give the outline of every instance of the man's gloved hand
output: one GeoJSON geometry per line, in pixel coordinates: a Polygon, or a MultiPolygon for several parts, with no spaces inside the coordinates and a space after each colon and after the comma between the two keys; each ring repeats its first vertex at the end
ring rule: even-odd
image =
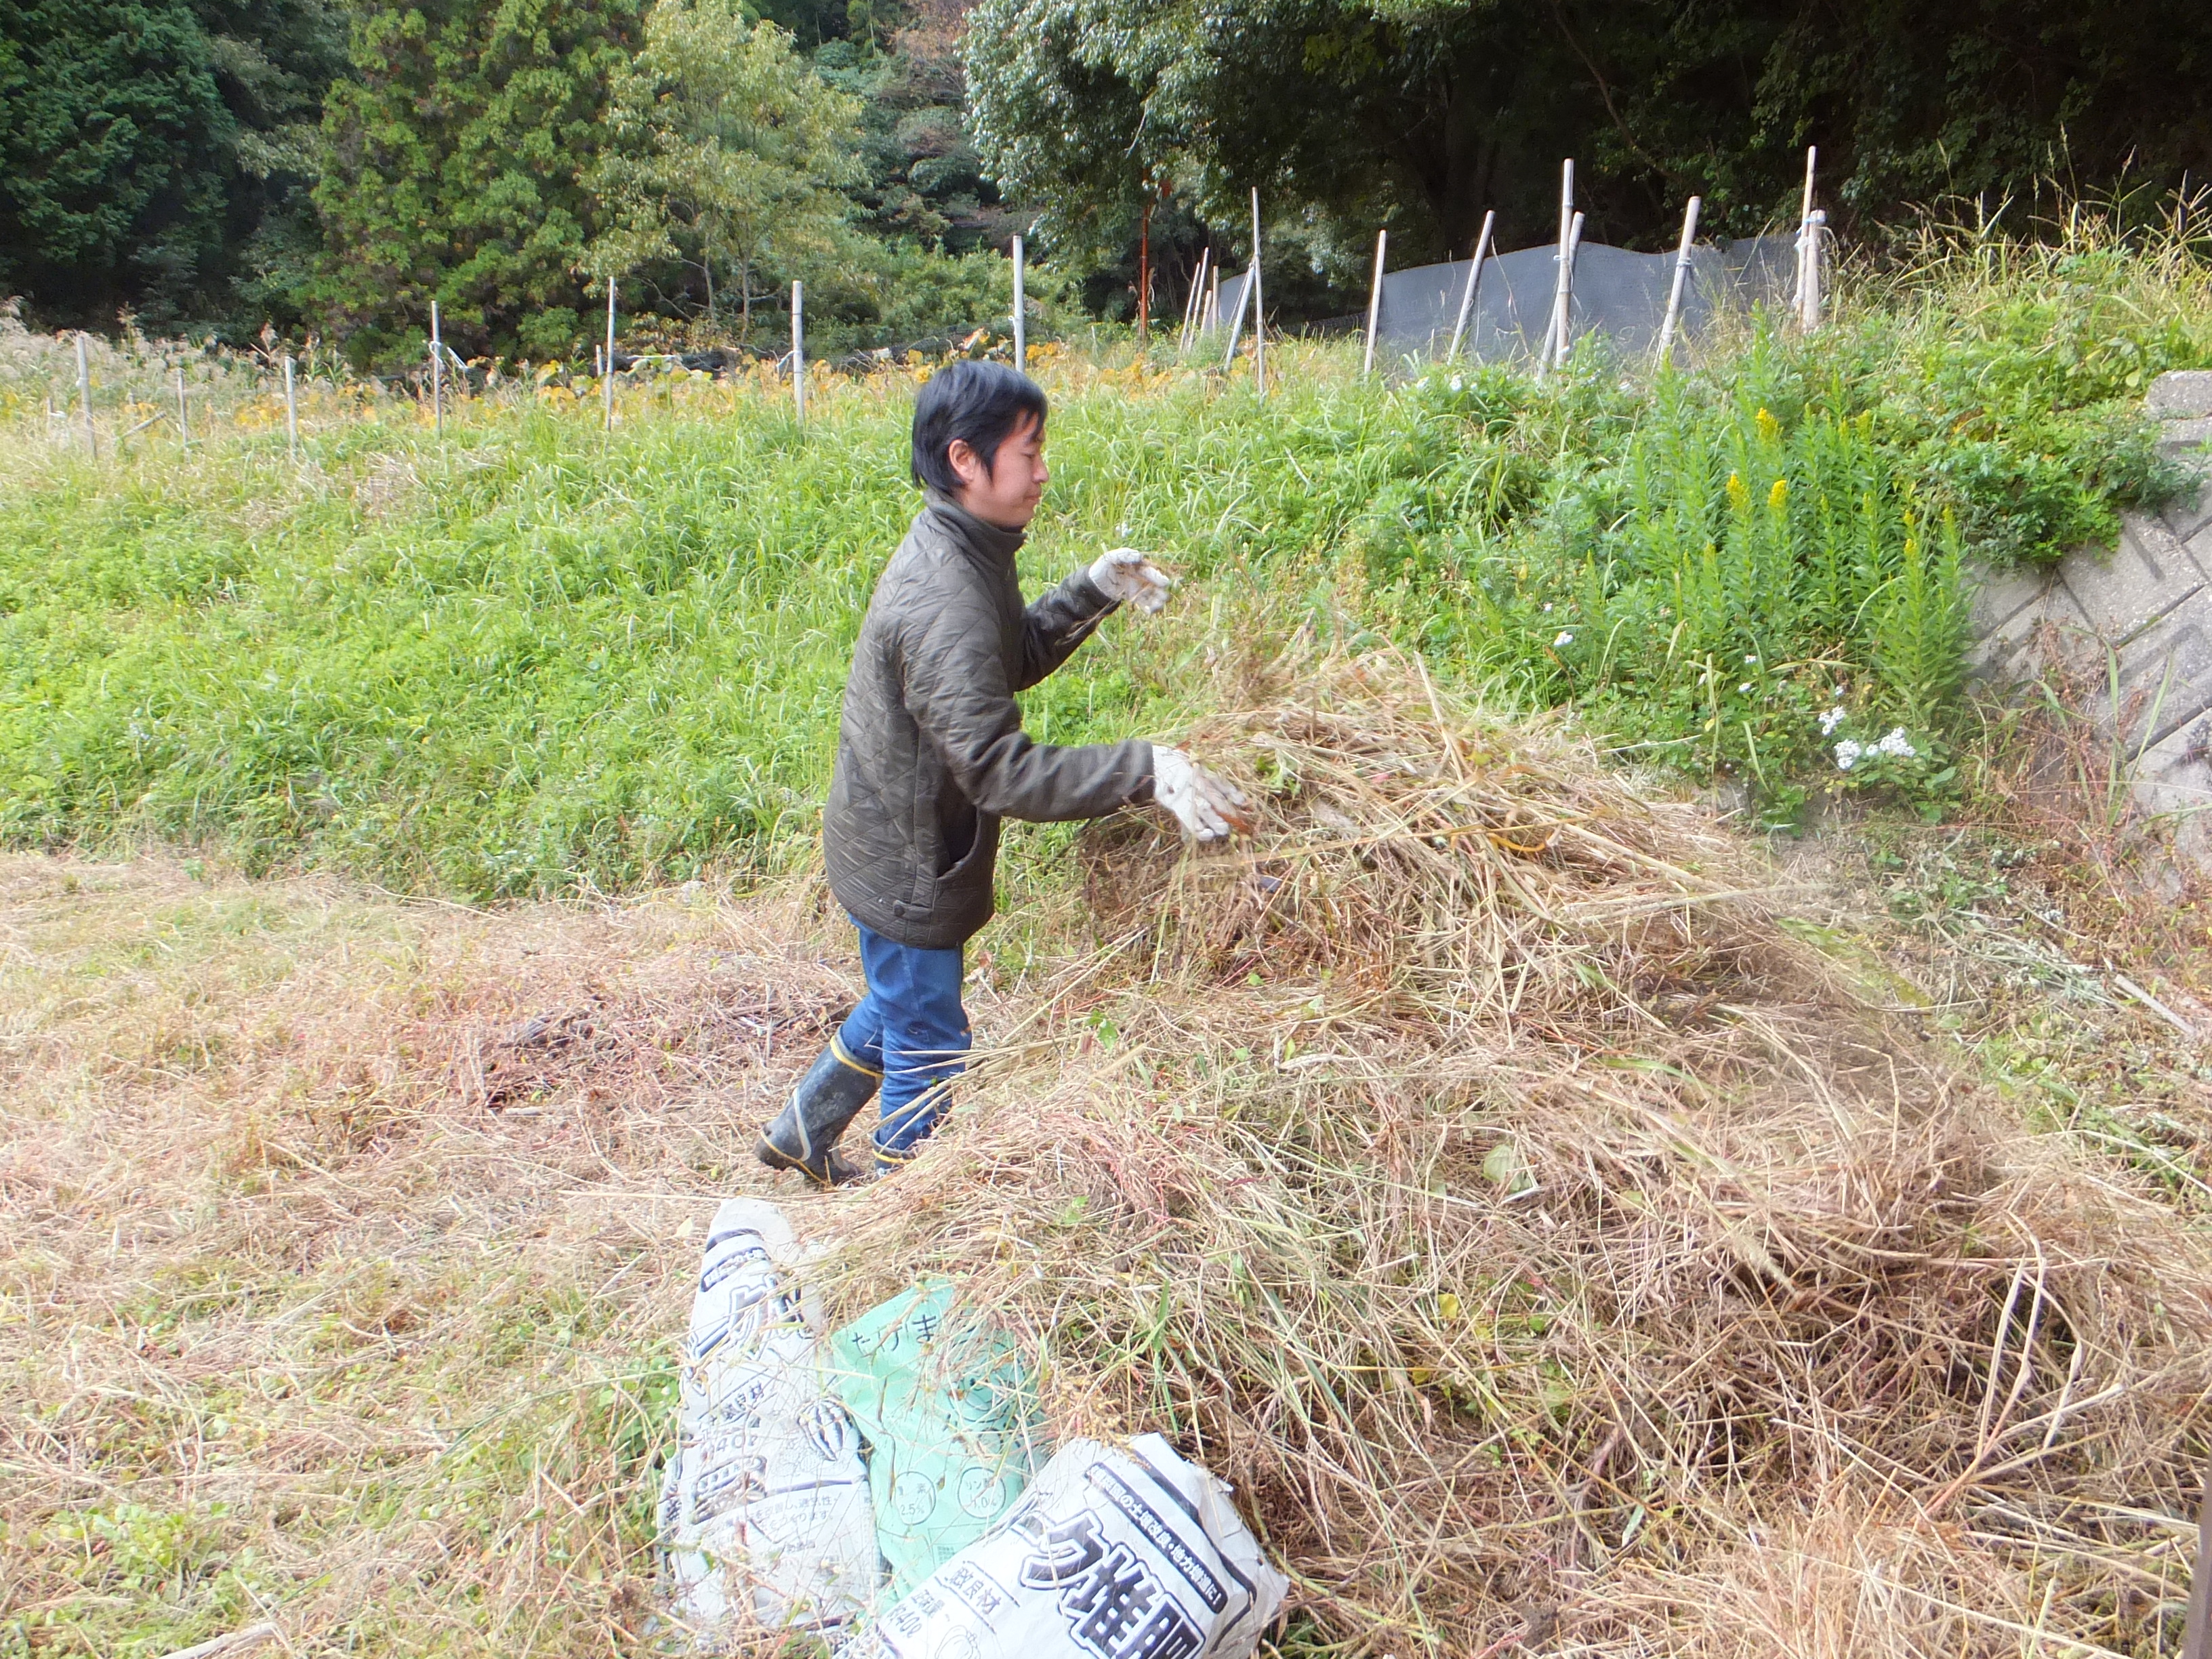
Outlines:
{"type": "Polygon", "coordinates": [[[1172,579],[1139,550],[1120,547],[1105,552],[1088,568],[1089,580],[1111,600],[1134,605],[1147,614],[1157,614],[1164,609],[1172,579]]]}
{"type": "Polygon", "coordinates": [[[1182,750],[1156,744],[1153,748],[1155,799],[1179,820],[1188,836],[1203,843],[1224,839],[1233,831],[1249,832],[1250,825],[1248,799],[1231,783],[1195,763],[1182,750]]]}

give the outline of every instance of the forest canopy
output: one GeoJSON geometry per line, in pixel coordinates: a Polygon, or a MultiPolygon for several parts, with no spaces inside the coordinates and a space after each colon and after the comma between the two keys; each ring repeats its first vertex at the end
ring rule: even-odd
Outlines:
{"type": "Polygon", "coordinates": [[[1509,246],[1549,234],[1559,157],[1576,156],[1592,238],[1636,246],[1665,240],[1692,192],[1715,234],[1746,234],[1790,216],[1806,143],[1821,147],[1825,205],[1862,244],[1945,198],[2025,219],[2045,186],[2154,205],[2212,175],[2212,10],[2194,0],[1960,0],[1844,7],[1799,0],[0,0],[0,285],[43,324],[196,328],[240,340],[263,326],[341,339],[358,362],[387,358],[418,334],[434,298],[462,349],[544,357],[580,350],[608,275],[672,327],[746,337],[796,277],[808,281],[822,325],[857,339],[972,322],[998,280],[975,257],[1022,229],[1096,315],[1131,314],[1139,251],[1180,272],[1206,240],[1238,258],[1257,186],[1285,273],[1269,289],[1288,320],[1345,307],[1379,227],[1403,263],[1463,252],[1490,209],[1509,246]]]}

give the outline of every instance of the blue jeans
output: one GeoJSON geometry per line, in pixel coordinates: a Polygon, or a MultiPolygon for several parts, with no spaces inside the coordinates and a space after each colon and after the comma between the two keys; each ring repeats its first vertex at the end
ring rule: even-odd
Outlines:
{"type": "Polygon", "coordinates": [[[963,949],[919,949],[890,942],[856,922],[868,994],[840,1028],[836,1040],[847,1059],[882,1076],[878,1123],[872,1139],[879,1160],[903,1162],[933,1131],[941,1114],[950,1082],[962,1073],[972,1038],[961,997],[964,963],[963,949]]]}

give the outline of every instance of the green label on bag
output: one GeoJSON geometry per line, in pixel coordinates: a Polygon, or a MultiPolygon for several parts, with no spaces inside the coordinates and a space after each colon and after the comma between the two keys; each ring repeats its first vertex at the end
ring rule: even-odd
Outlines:
{"type": "Polygon", "coordinates": [[[955,1312],[953,1286],[947,1281],[926,1281],[872,1310],[830,1338],[829,1381],[869,1443],[868,1466],[879,1547],[890,1575],[890,1595],[900,1598],[960,1550],[983,1535],[1023,1492],[1035,1468],[1035,1387],[1010,1341],[969,1311],[955,1312]]]}

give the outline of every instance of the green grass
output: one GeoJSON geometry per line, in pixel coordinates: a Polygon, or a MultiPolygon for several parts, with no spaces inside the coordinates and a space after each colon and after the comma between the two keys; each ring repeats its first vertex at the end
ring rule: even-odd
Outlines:
{"type": "MultiPolygon", "coordinates": [[[[2142,387],[2162,368],[2212,362],[2204,270],[2179,253],[2048,252],[1975,245],[1913,285],[1861,283],[1862,303],[1817,341],[1762,334],[1656,386],[1590,351],[1549,386],[1502,369],[1363,383],[1341,350],[1285,349],[1273,398],[1184,372],[1148,376],[1068,362],[1058,372],[1048,507],[1023,562],[1031,589],[1119,541],[1158,550],[1186,580],[1167,618],[1117,620],[1072,669],[1031,695],[1031,731],[1061,743],[1176,729],[1181,663],[1301,622],[1354,641],[1365,630],[1419,643],[1440,673],[1528,705],[1576,704],[1626,748],[1700,777],[1740,777],[1780,817],[1819,787],[1871,784],[1938,799],[1947,786],[1965,625],[1961,560],[2047,560],[2115,529],[2117,508],[2172,489],[2139,409],[2142,387]],[[1913,750],[1838,774],[1829,747],[1904,727],[1913,750]]],[[[711,864],[770,866],[807,844],[831,757],[846,656],[876,573],[918,503],[904,477],[907,382],[841,386],[802,432],[770,394],[695,386],[637,397],[611,440],[574,404],[479,404],[436,441],[406,411],[308,421],[307,466],[291,466],[279,430],[234,434],[191,452],[146,441],[94,467],[18,426],[16,478],[0,495],[0,835],[21,845],[151,836],[221,845],[255,870],[297,862],[481,896],[682,878],[711,864]]]]}

